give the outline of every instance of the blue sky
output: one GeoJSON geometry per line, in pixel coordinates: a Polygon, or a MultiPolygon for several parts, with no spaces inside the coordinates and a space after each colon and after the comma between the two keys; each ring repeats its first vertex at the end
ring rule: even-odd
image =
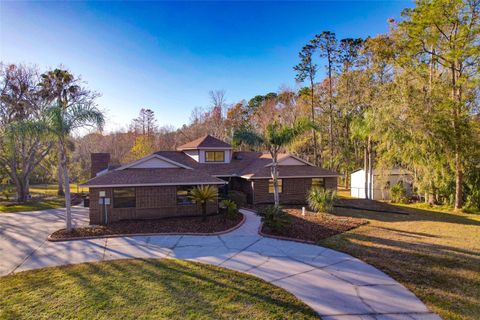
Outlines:
{"type": "Polygon", "coordinates": [[[326,30],[335,32],[338,38],[375,36],[388,30],[387,18],[398,18],[402,9],[412,5],[412,1],[260,2],[24,2],[0,2],[0,54],[2,62],[34,64],[43,69],[63,65],[87,81],[90,88],[103,94],[98,103],[107,112],[108,122],[107,130],[126,127],[142,107],[154,109],[160,125],[172,125],[176,127],[188,122],[192,108],[209,106],[208,91],[224,89],[229,103],[278,90],[282,86],[296,87],[295,74],[292,68],[298,61],[298,50],[316,34],[326,30]]]}

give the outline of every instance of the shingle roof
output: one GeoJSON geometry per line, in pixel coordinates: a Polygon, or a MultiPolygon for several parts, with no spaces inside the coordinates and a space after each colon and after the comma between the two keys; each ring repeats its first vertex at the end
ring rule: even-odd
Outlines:
{"type": "Polygon", "coordinates": [[[201,170],[215,176],[230,176],[237,175],[252,162],[256,160],[256,159],[263,154],[259,152],[234,152],[230,163],[199,163],[194,160],[183,152],[179,151],[160,151],[155,153],[157,154],[197,170],[201,170]]]}
{"type": "MultiPolygon", "coordinates": [[[[307,165],[301,166],[282,166],[278,166],[279,178],[286,177],[318,177],[339,176],[339,173],[319,167],[307,165]]],[[[271,175],[271,167],[268,165],[272,163],[272,158],[270,154],[264,153],[259,156],[255,161],[253,161],[240,172],[239,176],[249,178],[269,178],[271,175]]],[[[280,154],[277,159],[279,160],[289,156],[288,154],[280,154]]]]}
{"type": "Polygon", "coordinates": [[[176,185],[209,184],[217,184],[226,183],[223,180],[216,178],[201,170],[193,170],[181,168],[162,169],[134,169],[114,170],[100,176],[95,177],[83,185],[89,187],[112,186],[150,185],[176,185]]]}
{"type": "MultiPolygon", "coordinates": [[[[198,163],[182,151],[161,151],[154,153],[186,166],[193,169],[177,168],[149,169],[141,169],[129,168],[121,170],[113,170],[92,179],[83,185],[88,187],[111,186],[144,185],[156,185],[169,184],[173,185],[192,184],[216,184],[225,182],[215,177],[241,176],[250,179],[268,179],[270,176],[270,170],[271,158],[270,154],[255,152],[234,152],[230,163],[198,163]]],[[[289,165],[287,166],[279,166],[279,177],[319,177],[338,176],[338,173],[323,168],[307,165],[301,166],[289,165]]],[[[289,156],[288,154],[279,154],[279,160],[289,156]]]]}
{"type": "Polygon", "coordinates": [[[210,135],[206,135],[202,137],[201,137],[178,147],[177,146],[177,150],[184,150],[202,148],[231,148],[231,145],[210,135]]]}

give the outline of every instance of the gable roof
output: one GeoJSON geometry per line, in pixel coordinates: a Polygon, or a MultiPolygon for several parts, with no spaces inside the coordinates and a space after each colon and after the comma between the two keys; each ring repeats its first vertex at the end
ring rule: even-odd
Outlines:
{"type": "Polygon", "coordinates": [[[174,161],[173,160],[154,153],[150,155],[124,165],[117,168],[114,170],[122,170],[130,168],[134,168],[139,165],[152,159],[157,159],[163,162],[168,163],[174,167],[177,167],[187,169],[193,169],[181,163],[174,161]]]}
{"type": "MultiPolygon", "coordinates": [[[[281,166],[283,162],[284,162],[287,160],[296,160],[296,162],[301,163],[304,165],[313,166],[315,166],[313,164],[301,158],[291,154],[285,153],[278,155],[277,160],[278,165],[281,166]]],[[[272,167],[273,163],[271,163],[266,166],[272,167]]],[[[271,155],[270,158],[271,160],[271,155]]]]}
{"type": "MultiPolygon", "coordinates": [[[[279,178],[297,178],[320,177],[336,177],[341,175],[336,172],[323,168],[314,166],[306,161],[302,160],[307,165],[292,165],[284,166],[280,165],[278,170],[279,174],[279,178]]],[[[271,177],[271,169],[270,167],[272,159],[271,155],[267,153],[264,153],[254,161],[247,166],[240,172],[239,176],[246,179],[266,179],[271,177]]],[[[290,157],[294,157],[294,156],[287,154],[281,154],[278,156],[279,160],[279,164],[284,160],[290,157]]],[[[300,158],[295,157],[296,159],[300,158]]]]}
{"type": "Polygon", "coordinates": [[[184,150],[197,149],[214,148],[218,148],[231,149],[231,145],[208,134],[204,136],[177,147],[177,150],[181,151],[184,150]]]}
{"type": "Polygon", "coordinates": [[[234,152],[230,163],[199,163],[181,151],[160,151],[155,153],[169,159],[170,159],[176,162],[181,163],[196,170],[201,170],[206,172],[213,176],[219,177],[220,176],[236,176],[248,165],[253,161],[254,161],[263,153],[257,152],[234,152]]]}

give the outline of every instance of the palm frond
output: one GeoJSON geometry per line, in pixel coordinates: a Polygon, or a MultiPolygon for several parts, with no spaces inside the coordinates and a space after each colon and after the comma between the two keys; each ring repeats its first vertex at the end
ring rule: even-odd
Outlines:
{"type": "Polygon", "coordinates": [[[262,145],[265,141],[264,138],[255,132],[251,130],[244,128],[243,128],[234,132],[232,143],[235,147],[243,143],[253,147],[262,145]]]}
{"type": "Polygon", "coordinates": [[[218,192],[217,188],[210,185],[201,185],[192,189],[189,196],[191,199],[199,203],[203,203],[215,201],[218,197],[218,192]]]}
{"type": "Polygon", "coordinates": [[[313,123],[309,120],[305,118],[301,118],[292,125],[280,125],[275,122],[267,126],[266,134],[268,142],[272,145],[283,146],[290,144],[297,138],[303,134],[310,129],[314,128],[313,123]]]}
{"type": "Polygon", "coordinates": [[[75,105],[67,109],[66,117],[69,127],[70,131],[83,127],[88,126],[94,126],[102,129],[105,123],[104,115],[97,107],[89,105],[75,105]]]}
{"type": "Polygon", "coordinates": [[[47,109],[46,115],[51,131],[55,133],[56,135],[67,136],[77,129],[88,126],[94,126],[99,128],[103,128],[105,121],[103,114],[99,109],[94,106],[78,104],[65,109],[58,105],[54,105],[47,109]]]}

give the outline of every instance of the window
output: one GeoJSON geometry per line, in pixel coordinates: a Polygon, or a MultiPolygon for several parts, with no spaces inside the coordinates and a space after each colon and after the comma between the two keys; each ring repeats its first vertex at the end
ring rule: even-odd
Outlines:
{"type": "Polygon", "coordinates": [[[312,188],[314,187],[325,188],[325,182],[324,178],[312,178],[312,185],[311,183],[312,188]]]}
{"type": "MultiPolygon", "coordinates": [[[[269,193],[274,193],[274,190],[273,179],[269,179],[268,189],[269,193]]],[[[281,193],[282,193],[282,179],[277,179],[278,185],[278,192],[281,193]]]]}
{"type": "Polygon", "coordinates": [[[205,161],[208,162],[224,162],[225,160],[225,152],[223,151],[205,151],[205,161]]]}
{"type": "Polygon", "coordinates": [[[113,204],[114,208],[132,208],[136,207],[136,195],[135,188],[114,188],[113,191],[113,204]]]}
{"type": "Polygon", "coordinates": [[[193,187],[191,186],[181,186],[177,187],[177,196],[176,194],[177,200],[177,204],[180,205],[189,205],[194,204],[194,202],[190,197],[190,192],[193,187]]]}

